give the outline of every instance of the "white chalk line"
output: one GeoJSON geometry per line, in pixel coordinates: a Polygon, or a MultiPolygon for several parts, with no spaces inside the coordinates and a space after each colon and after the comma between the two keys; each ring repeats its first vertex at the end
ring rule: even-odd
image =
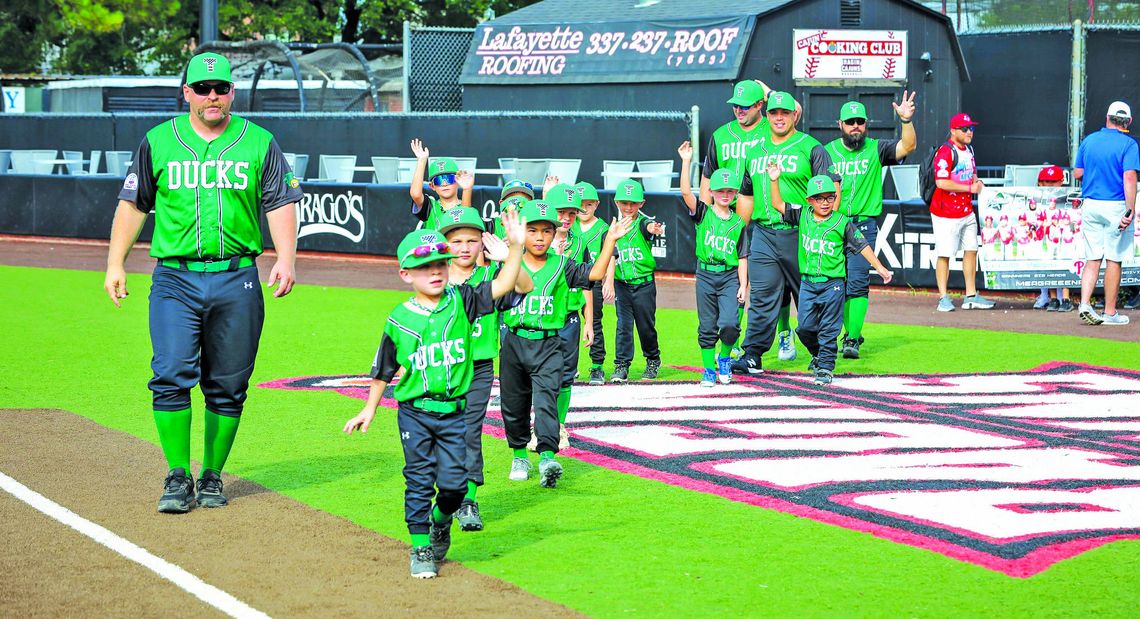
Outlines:
{"type": "Polygon", "coordinates": [[[176,586],[229,616],[240,619],[253,618],[268,618],[267,614],[251,607],[230,594],[207,583],[184,569],[161,558],[105,528],[80,516],[27,487],[0,471],[0,488],[44,514],[90,538],[126,558],[145,567],[176,586]]]}

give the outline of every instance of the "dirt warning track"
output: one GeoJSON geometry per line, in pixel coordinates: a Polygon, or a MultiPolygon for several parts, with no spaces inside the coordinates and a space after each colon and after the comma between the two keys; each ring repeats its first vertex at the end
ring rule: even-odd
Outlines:
{"type": "MultiPolygon", "coordinates": [[[[426,582],[408,577],[406,545],[277,494],[251,482],[227,475],[224,481],[234,504],[219,510],[198,509],[184,516],[159,515],[154,508],[164,466],[159,447],[61,410],[0,410],[0,432],[6,448],[0,452],[0,472],[75,514],[106,529],[269,616],[311,617],[429,615],[454,602],[472,616],[575,616],[572,611],[533,596],[513,586],[448,561],[440,578],[426,582]]],[[[226,616],[176,584],[41,512],[4,490],[0,492],[0,579],[0,606],[6,616],[226,616]]]]}

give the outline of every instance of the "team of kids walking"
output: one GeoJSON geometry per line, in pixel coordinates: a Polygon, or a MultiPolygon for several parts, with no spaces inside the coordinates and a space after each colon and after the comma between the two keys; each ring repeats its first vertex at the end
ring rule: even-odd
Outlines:
{"type": "MultiPolygon", "coordinates": [[[[555,489],[565,470],[555,456],[570,443],[565,428],[581,347],[590,349],[589,384],[605,383],[604,301],[615,303],[617,320],[611,382],[629,381],[636,333],[646,362],[641,380],[657,379],[662,362],[656,327],[655,237],[665,235],[665,226],[643,211],[643,186],[630,178],[617,183],[613,199],[619,215],[607,223],[596,217],[600,194],[587,182],[567,186],[551,176],[540,191],[519,180],[505,184],[491,230],[471,204],[473,177],[448,158],[432,158],[421,140],[411,141],[417,163],[410,189],[413,214],[423,225],[398,243],[399,276],[414,294],[389,314],[371,367],[369,396],[361,412],[344,423],[343,432],[368,431],[388,386],[395,382],[396,420],[405,460],[405,518],[412,541],[411,575],[433,578],[448,554],[454,521],[464,532],[484,529],[477,493],[485,481],[481,436],[498,360],[503,425],[512,457],[507,479],[555,489]],[[536,469],[528,452],[538,453],[536,469]]],[[[229,61],[214,53],[192,58],[183,92],[191,111],[147,132],[119,194],[104,286],[116,306],[128,295],[124,262],[151,210],[157,220],[150,254],[157,260],[150,300],[153,411],[168,469],[157,510],[183,514],[196,507],[226,507],[221,472],[236,436],[265,314],[254,260],[262,251],[259,214],[264,211],[278,256],[269,277],[276,298],[288,295],[295,281],[295,208],[303,193],[272,134],[229,112],[234,93],[229,61]],[[206,399],[204,463],[196,486],[190,471],[191,389],[198,383],[206,399]]],[[[873,256],[874,220],[882,204],[881,166],[899,162],[915,148],[913,93],[892,105],[902,127],[899,141],[866,138],[867,113],[859,102],[844,103],[839,114],[841,137],[827,146],[796,130],[800,107],[787,92],[772,92],[759,81],[736,83],[730,102],[736,118],[713,133],[702,167],[699,190],[694,193],[690,176],[693,146],[681,144],[681,202],[695,226],[697,338],[705,388],[732,382],[732,374],[762,373],[760,358],[776,341],[783,361],[796,358],[789,313],[793,299],[798,310],[796,334],[812,357],[808,367],[818,385],[831,383],[842,332],[842,356],[859,358],[870,268],[888,283],[892,275],[873,256]]]]}

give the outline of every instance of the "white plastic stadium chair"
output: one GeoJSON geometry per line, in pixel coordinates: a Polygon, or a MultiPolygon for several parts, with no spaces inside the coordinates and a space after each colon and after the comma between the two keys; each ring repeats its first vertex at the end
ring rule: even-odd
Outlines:
{"type": "Polygon", "coordinates": [[[399,167],[398,168],[398,183],[403,184],[410,184],[417,162],[416,158],[398,158],[399,167]]]}
{"type": "Polygon", "coordinates": [[[372,166],[374,168],[372,181],[376,184],[397,184],[399,181],[399,159],[396,157],[371,157],[372,166]]]}
{"type": "Polygon", "coordinates": [[[919,165],[897,165],[890,166],[891,174],[899,200],[905,201],[922,199],[919,183],[919,165]]]}
{"type": "Polygon", "coordinates": [[[106,165],[108,174],[122,177],[126,176],[133,155],[132,151],[106,151],[106,165]]]}
{"type": "Polygon", "coordinates": [[[101,150],[92,150],[90,154],[87,170],[87,174],[98,174],[99,169],[103,153],[101,150]]]}
{"type": "Polygon", "coordinates": [[[512,173],[505,173],[500,176],[500,181],[499,185],[501,186],[505,185],[507,181],[511,179],[515,165],[515,158],[498,158],[499,169],[504,170],[512,170],[512,173]]]}
{"type": "Polygon", "coordinates": [[[609,160],[603,160],[603,167],[602,171],[603,181],[603,188],[607,190],[614,190],[620,181],[628,178],[628,174],[634,171],[635,161],[609,160]]]}
{"type": "Polygon", "coordinates": [[[582,160],[580,159],[550,159],[548,174],[559,178],[559,182],[572,185],[576,183],[582,160]]]}
{"type": "Polygon", "coordinates": [[[454,157],[453,159],[456,163],[459,170],[466,170],[472,172],[477,168],[477,157],[454,157]]]}
{"type": "Polygon", "coordinates": [[[529,183],[537,189],[543,186],[549,167],[549,159],[530,159],[516,158],[514,162],[514,173],[511,177],[529,183]]]}
{"type": "Polygon", "coordinates": [[[11,165],[12,150],[8,149],[0,149],[0,174],[7,174],[11,165]]]}
{"type": "Polygon", "coordinates": [[[1037,178],[1040,171],[1044,166],[1038,165],[1016,165],[1006,164],[1005,169],[1006,186],[1029,187],[1035,187],[1037,184],[1037,178]]]}
{"type": "Polygon", "coordinates": [[[37,161],[57,159],[58,155],[58,150],[14,150],[12,153],[12,163],[13,173],[18,174],[31,174],[50,175],[55,164],[47,163],[37,163],[37,161]]]}
{"type": "Polygon", "coordinates": [[[647,174],[642,180],[644,190],[648,192],[661,193],[669,192],[672,178],[674,164],[674,160],[653,160],[651,161],[637,161],[637,167],[639,172],[647,174]]]}
{"type": "Polygon", "coordinates": [[[325,182],[348,183],[353,182],[353,177],[356,170],[352,169],[356,166],[357,156],[353,155],[320,155],[319,164],[319,178],[325,182]]]}
{"type": "Polygon", "coordinates": [[[83,153],[80,151],[73,151],[63,150],[63,159],[70,161],[64,167],[66,175],[80,175],[87,174],[83,168],[83,153]]]}

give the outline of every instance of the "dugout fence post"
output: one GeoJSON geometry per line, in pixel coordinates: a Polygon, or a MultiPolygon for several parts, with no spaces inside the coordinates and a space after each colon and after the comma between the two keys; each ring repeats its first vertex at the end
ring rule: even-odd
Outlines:
{"type": "Polygon", "coordinates": [[[402,112],[406,113],[411,112],[410,87],[411,40],[411,27],[409,22],[405,20],[403,23],[403,37],[402,41],[403,49],[403,54],[402,77],[403,81],[402,102],[402,112]]]}
{"type": "Polygon", "coordinates": [[[697,171],[699,167],[697,162],[700,161],[700,109],[698,105],[692,105],[690,112],[690,141],[693,151],[693,156],[690,163],[690,179],[696,179],[698,187],[700,183],[700,177],[697,171]]]}
{"type": "Polygon", "coordinates": [[[1069,161],[1070,167],[1075,161],[1076,155],[1083,132],[1085,113],[1085,58],[1085,32],[1083,23],[1079,19],[1073,21],[1073,31],[1070,99],[1069,136],[1069,161]]]}

